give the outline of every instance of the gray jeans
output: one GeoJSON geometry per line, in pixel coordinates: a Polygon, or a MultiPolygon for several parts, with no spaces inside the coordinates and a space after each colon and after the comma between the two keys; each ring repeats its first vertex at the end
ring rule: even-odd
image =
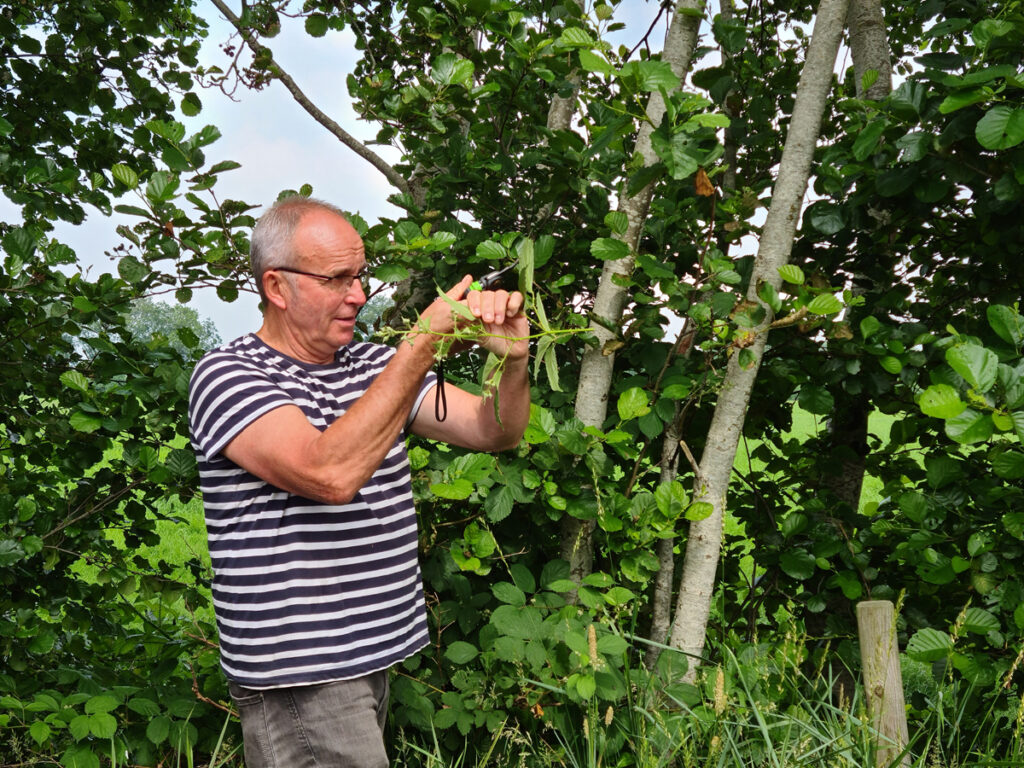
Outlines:
{"type": "Polygon", "coordinates": [[[248,689],[229,681],[229,690],[241,716],[246,768],[387,768],[388,762],[383,737],[389,691],[388,671],[384,670],[361,678],[316,685],[300,686],[261,691],[248,689]]]}

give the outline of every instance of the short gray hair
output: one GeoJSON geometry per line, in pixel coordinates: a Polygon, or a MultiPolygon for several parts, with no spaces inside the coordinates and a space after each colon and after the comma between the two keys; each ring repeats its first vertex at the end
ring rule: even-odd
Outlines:
{"type": "Polygon", "coordinates": [[[347,220],[345,213],[335,206],[324,201],[299,195],[295,195],[280,199],[258,219],[253,231],[250,244],[250,260],[252,273],[262,300],[266,302],[262,281],[265,272],[275,268],[295,266],[299,256],[294,252],[293,241],[295,232],[302,218],[308,213],[319,210],[333,213],[347,220]]]}

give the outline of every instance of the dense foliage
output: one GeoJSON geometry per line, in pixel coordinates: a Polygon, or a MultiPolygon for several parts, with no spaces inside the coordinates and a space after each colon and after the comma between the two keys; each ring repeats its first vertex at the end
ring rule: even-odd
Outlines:
{"type": "MultiPolygon", "coordinates": [[[[680,713],[720,741],[715,665],[735,655],[721,684],[752,705],[801,706],[779,676],[858,666],[853,606],[867,597],[897,600],[911,715],[922,723],[952,705],[960,730],[996,734],[981,750],[1003,760],[1020,737],[1018,671],[1024,616],[1022,480],[1024,476],[1024,332],[1020,312],[1024,182],[1024,14],[1018,4],[934,1],[886,4],[888,39],[897,76],[892,93],[869,99],[851,69],[835,78],[813,167],[814,188],[779,289],[757,284],[758,302],[744,299],[796,88],[814,10],[809,3],[764,3],[708,10],[685,87],[641,29],[634,51],[602,42],[617,26],[618,3],[369,1],[355,6],[309,0],[303,4],[249,2],[237,20],[252,65],[218,74],[260,88],[288,74],[272,53],[275,30],[298,14],[309,35],[352,34],[363,57],[346,82],[358,113],[378,126],[377,141],[401,147],[399,219],[370,222],[353,215],[379,281],[446,285],[463,273],[517,260],[538,330],[533,417],[521,447],[497,457],[417,443],[412,447],[432,645],[402,666],[393,680],[393,725],[407,763],[425,750],[482,761],[501,739],[538,764],[569,762],[583,722],[623,764],[659,764],[684,732],[680,713]],[[660,542],[678,535],[677,558],[685,556],[687,524],[708,514],[687,492],[730,357],[751,365],[750,336],[769,311],[776,317],[743,427],[711,617],[708,677],[682,684],[686,662],[677,653],[643,654],[667,639],[649,636],[660,542]],[[618,278],[631,301],[604,352],[616,356],[608,419],[585,428],[573,409],[600,272],[595,266],[631,251],[621,237],[633,224],[616,203],[652,183],[655,191],[631,273],[618,278]],[[564,518],[594,521],[593,572],[575,583],[561,555],[564,518]],[[638,162],[634,153],[650,94],[663,94],[667,113],[651,127],[657,163],[638,162]],[[555,99],[578,99],[575,123],[559,127],[549,116],[555,99]],[[679,475],[666,481],[660,456],[676,453],[679,475]]],[[[141,297],[171,290],[181,303],[205,285],[229,302],[248,287],[243,268],[254,201],[221,200],[215,182],[237,163],[206,159],[221,150],[212,126],[189,136],[174,115],[198,113],[196,45],[206,26],[185,1],[22,2],[0,13],[0,186],[22,217],[0,224],[0,403],[0,717],[3,764],[167,763],[174,755],[217,752],[227,716],[201,557],[165,555],[171,520],[194,516],[195,466],[185,441],[187,372],[205,345],[197,332],[178,332],[178,348],[132,327],[130,308],[141,297]],[[134,215],[112,275],[85,276],[73,251],[49,236],[54,220],[80,221],[84,205],[134,215]]],[[[468,357],[448,366],[471,387],[482,362],[468,357]]]]}

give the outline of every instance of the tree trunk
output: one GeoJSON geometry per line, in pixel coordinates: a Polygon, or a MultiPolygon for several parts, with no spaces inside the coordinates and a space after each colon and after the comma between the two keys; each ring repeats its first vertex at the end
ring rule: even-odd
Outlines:
{"type": "MultiPolygon", "coordinates": [[[[626,290],[613,279],[615,275],[629,276],[632,272],[636,252],[654,190],[653,182],[634,196],[622,195],[617,209],[628,216],[628,229],[619,238],[630,247],[630,255],[618,260],[611,260],[604,263],[591,315],[602,320],[591,322],[590,330],[597,339],[596,345],[588,349],[583,359],[575,404],[575,415],[586,425],[601,428],[605,420],[615,358],[614,352],[605,346],[617,335],[607,328],[619,328],[628,297],[626,290]]],[[[667,61],[681,81],[688,70],[696,46],[698,29],[703,15],[692,14],[694,10],[704,11],[704,0],[679,0],[665,40],[662,60],[667,61]]],[[[591,572],[593,556],[592,538],[595,522],[565,516],[562,528],[561,555],[570,564],[571,578],[577,582],[591,572]]],[[[659,161],[651,144],[651,135],[666,113],[664,99],[660,93],[653,93],[645,109],[649,120],[640,127],[635,150],[646,167],[659,161]]]]}
{"type": "MultiPolygon", "coordinates": [[[[688,654],[690,662],[687,678],[692,681],[703,649],[721,546],[723,520],[729,482],[751,392],[765,348],[772,312],[766,307],[766,318],[757,329],[752,347],[753,361],[747,369],[740,366],[738,352],[730,357],[700,464],[700,473],[694,494],[695,500],[712,503],[713,512],[707,519],[691,524],[670,644],[688,654]]],[[[757,288],[762,281],[779,288],[782,280],[777,270],[788,262],[800,213],[850,0],[821,0],[807,56],[797,90],[794,108],[777,178],[747,293],[747,301],[758,301],[757,288]]]]}

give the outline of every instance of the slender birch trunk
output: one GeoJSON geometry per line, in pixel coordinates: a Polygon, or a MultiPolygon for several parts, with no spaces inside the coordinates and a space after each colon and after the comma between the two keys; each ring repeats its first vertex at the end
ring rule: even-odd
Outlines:
{"type": "MultiPolygon", "coordinates": [[[[630,256],[604,263],[591,316],[601,320],[591,322],[590,329],[598,343],[589,349],[583,357],[575,405],[575,415],[587,426],[601,427],[605,419],[615,359],[614,351],[605,347],[617,334],[607,329],[619,327],[628,298],[626,289],[614,281],[616,275],[628,277],[634,268],[634,254],[637,249],[654,190],[653,182],[633,196],[622,195],[617,209],[628,216],[628,228],[624,234],[616,237],[629,246],[630,256]]],[[[696,45],[701,15],[693,14],[695,10],[703,12],[705,0],[678,0],[667,35],[661,59],[667,61],[681,81],[687,73],[696,45]]],[[[579,520],[568,516],[563,519],[561,549],[562,558],[569,561],[572,579],[579,581],[591,572],[593,559],[592,537],[595,523],[591,520],[579,520]]],[[[651,143],[651,135],[665,114],[665,102],[660,92],[649,97],[646,109],[648,120],[640,127],[635,150],[646,166],[659,162],[651,143]]]]}
{"type": "MultiPolygon", "coordinates": [[[[721,546],[724,511],[731,474],[749,400],[765,348],[772,312],[766,307],[767,316],[757,330],[752,346],[753,362],[746,370],[739,365],[739,354],[731,355],[707,438],[694,495],[696,500],[712,503],[713,512],[707,519],[691,524],[670,643],[691,657],[687,679],[692,681],[703,649],[721,546]]],[[[763,230],[746,300],[758,302],[757,287],[761,280],[779,288],[782,280],[777,270],[788,262],[800,213],[850,0],[821,0],[807,56],[798,87],[793,113],[768,214],[763,230]]]]}

